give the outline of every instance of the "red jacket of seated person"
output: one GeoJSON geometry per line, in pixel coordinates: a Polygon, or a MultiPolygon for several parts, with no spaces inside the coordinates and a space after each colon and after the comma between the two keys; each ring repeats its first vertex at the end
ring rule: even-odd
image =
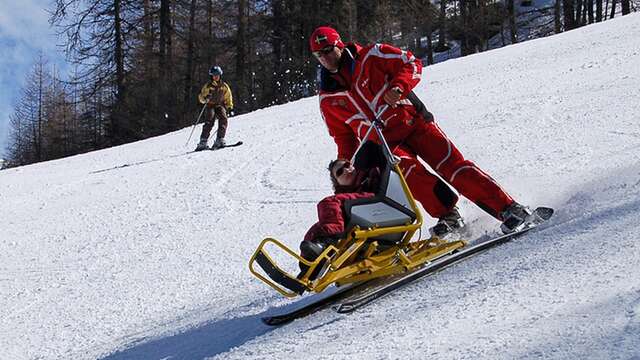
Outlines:
{"type": "Polygon", "coordinates": [[[326,197],[317,206],[318,220],[307,232],[303,241],[314,241],[318,239],[327,238],[337,239],[345,236],[345,227],[344,208],[343,206],[346,200],[351,200],[371,197],[375,194],[368,192],[354,192],[350,193],[342,193],[326,197]]]}

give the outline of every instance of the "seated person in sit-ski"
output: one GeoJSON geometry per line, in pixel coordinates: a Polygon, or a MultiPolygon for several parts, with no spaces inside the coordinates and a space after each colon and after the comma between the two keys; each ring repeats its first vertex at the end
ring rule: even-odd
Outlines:
{"type": "Polygon", "coordinates": [[[356,169],[349,161],[340,159],[331,161],[328,167],[335,194],[327,197],[320,201],[317,206],[318,220],[307,232],[302,243],[300,244],[301,256],[310,261],[315,260],[329,244],[335,244],[346,235],[345,225],[347,221],[344,212],[344,201],[362,198],[366,198],[374,196],[380,172],[376,166],[368,171],[356,169]]]}
{"type": "MultiPolygon", "coordinates": [[[[335,194],[327,197],[320,201],[317,206],[318,220],[307,232],[300,246],[301,257],[312,262],[321,254],[328,245],[335,245],[342,238],[346,236],[345,225],[348,221],[345,216],[344,204],[348,200],[373,197],[380,172],[376,166],[368,171],[356,169],[348,160],[337,159],[331,162],[328,167],[335,194]]],[[[301,276],[307,271],[308,267],[300,262],[301,276]]],[[[312,275],[313,279],[318,275],[312,275]]]]}
{"type": "MultiPolygon", "coordinates": [[[[345,201],[373,197],[378,190],[381,172],[384,166],[385,159],[380,146],[368,141],[363,147],[357,157],[355,166],[347,160],[341,159],[333,160],[328,167],[335,194],[325,198],[317,205],[318,221],[308,230],[300,247],[302,257],[310,261],[315,260],[329,244],[335,245],[341,239],[345,237],[348,231],[345,227],[349,220],[345,213],[345,201]]],[[[396,147],[393,151],[394,155],[400,159],[400,168],[404,176],[418,176],[424,169],[415,156],[402,147],[396,147]]],[[[308,268],[301,264],[303,272],[308,268]]]]}

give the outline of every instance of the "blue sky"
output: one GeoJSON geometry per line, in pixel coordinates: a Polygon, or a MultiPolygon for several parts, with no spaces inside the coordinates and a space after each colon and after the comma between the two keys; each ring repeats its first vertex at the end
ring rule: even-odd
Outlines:
{"type": "Polygon", "coordinates": [[[51,63],[57,63],[57,67],[64,65],[64,55],[56,46],[60,41],[48,24],[49,14],[44,10],[51,6],[51,0],[0,0],[0,159],[6,147],[9,116],[13,110],[13,105],[18,98],[22,84],[40,50],[42,50],[51,63]]]}

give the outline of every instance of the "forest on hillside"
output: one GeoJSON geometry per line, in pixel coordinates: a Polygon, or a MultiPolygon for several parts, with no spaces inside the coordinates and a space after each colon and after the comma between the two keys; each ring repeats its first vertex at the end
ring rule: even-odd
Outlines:
{"type": "Polygon", "coordinates": [[[315,95],[318,64],[308,48],[308,38],[315,27],[322,25],[334,26],[345,40],[361,43],[384,42],[411,51],[428,65],[434,63],[435,56],[456,49],[458,57],[522,41],[520,28],[528,27],[536,37],[550,35],[637,11],[639,0],[550,0],[547,6],[534,6],[533,0],[441,0],[431,1],[409,0],[339,0],[335,1],[263,0],[55,0],[49,10],[51,27],[58,32],[73,71],[61,75],[42,54],[35,60],[10,119],[10,130],[5,166],[16,166],[48,160],[152,137],[192,125],[201,109],[196,97],[200,89],[209,79],[208,70],[212,65],[219,65],[224,71],[223,79],[232,87],[236,114],[315,95]]]}

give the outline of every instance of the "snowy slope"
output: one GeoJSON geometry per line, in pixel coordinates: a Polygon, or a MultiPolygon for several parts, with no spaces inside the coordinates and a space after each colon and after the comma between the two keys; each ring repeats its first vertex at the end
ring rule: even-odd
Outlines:
{"type": "MultiPolygon", "coordinates": [[[[228,139],[244,139],[245,145],[220,151],[185,154],[188,129],[133,144],[0,172],[0,347],[3,359],[220,359],[311,358],[336,359],[436,358],[443,359],[510,359],[519,358],[632,359],[640,354],[640,160],[640,16],[635,14],[573,31],[447,62],[425,69],[424,79],[416,91],[434,113],[440,125],[465,154],[486,170],[522,203],[553,206],[559,210],[548,228],[458,265],[345,317],[328,310],[281,328],[269,328],[258,321],[261,316],[288,302],[249,274],[246,262],[263,236],[275,236],[295,248],[315,216],[315,203],[331,191],[325,167],[336,151],[318,112],[316,97],[231,118],[228,139]]],[[[496,231],[498,223],[466,201],[461,209],[478,234],[496,231]]]]}

